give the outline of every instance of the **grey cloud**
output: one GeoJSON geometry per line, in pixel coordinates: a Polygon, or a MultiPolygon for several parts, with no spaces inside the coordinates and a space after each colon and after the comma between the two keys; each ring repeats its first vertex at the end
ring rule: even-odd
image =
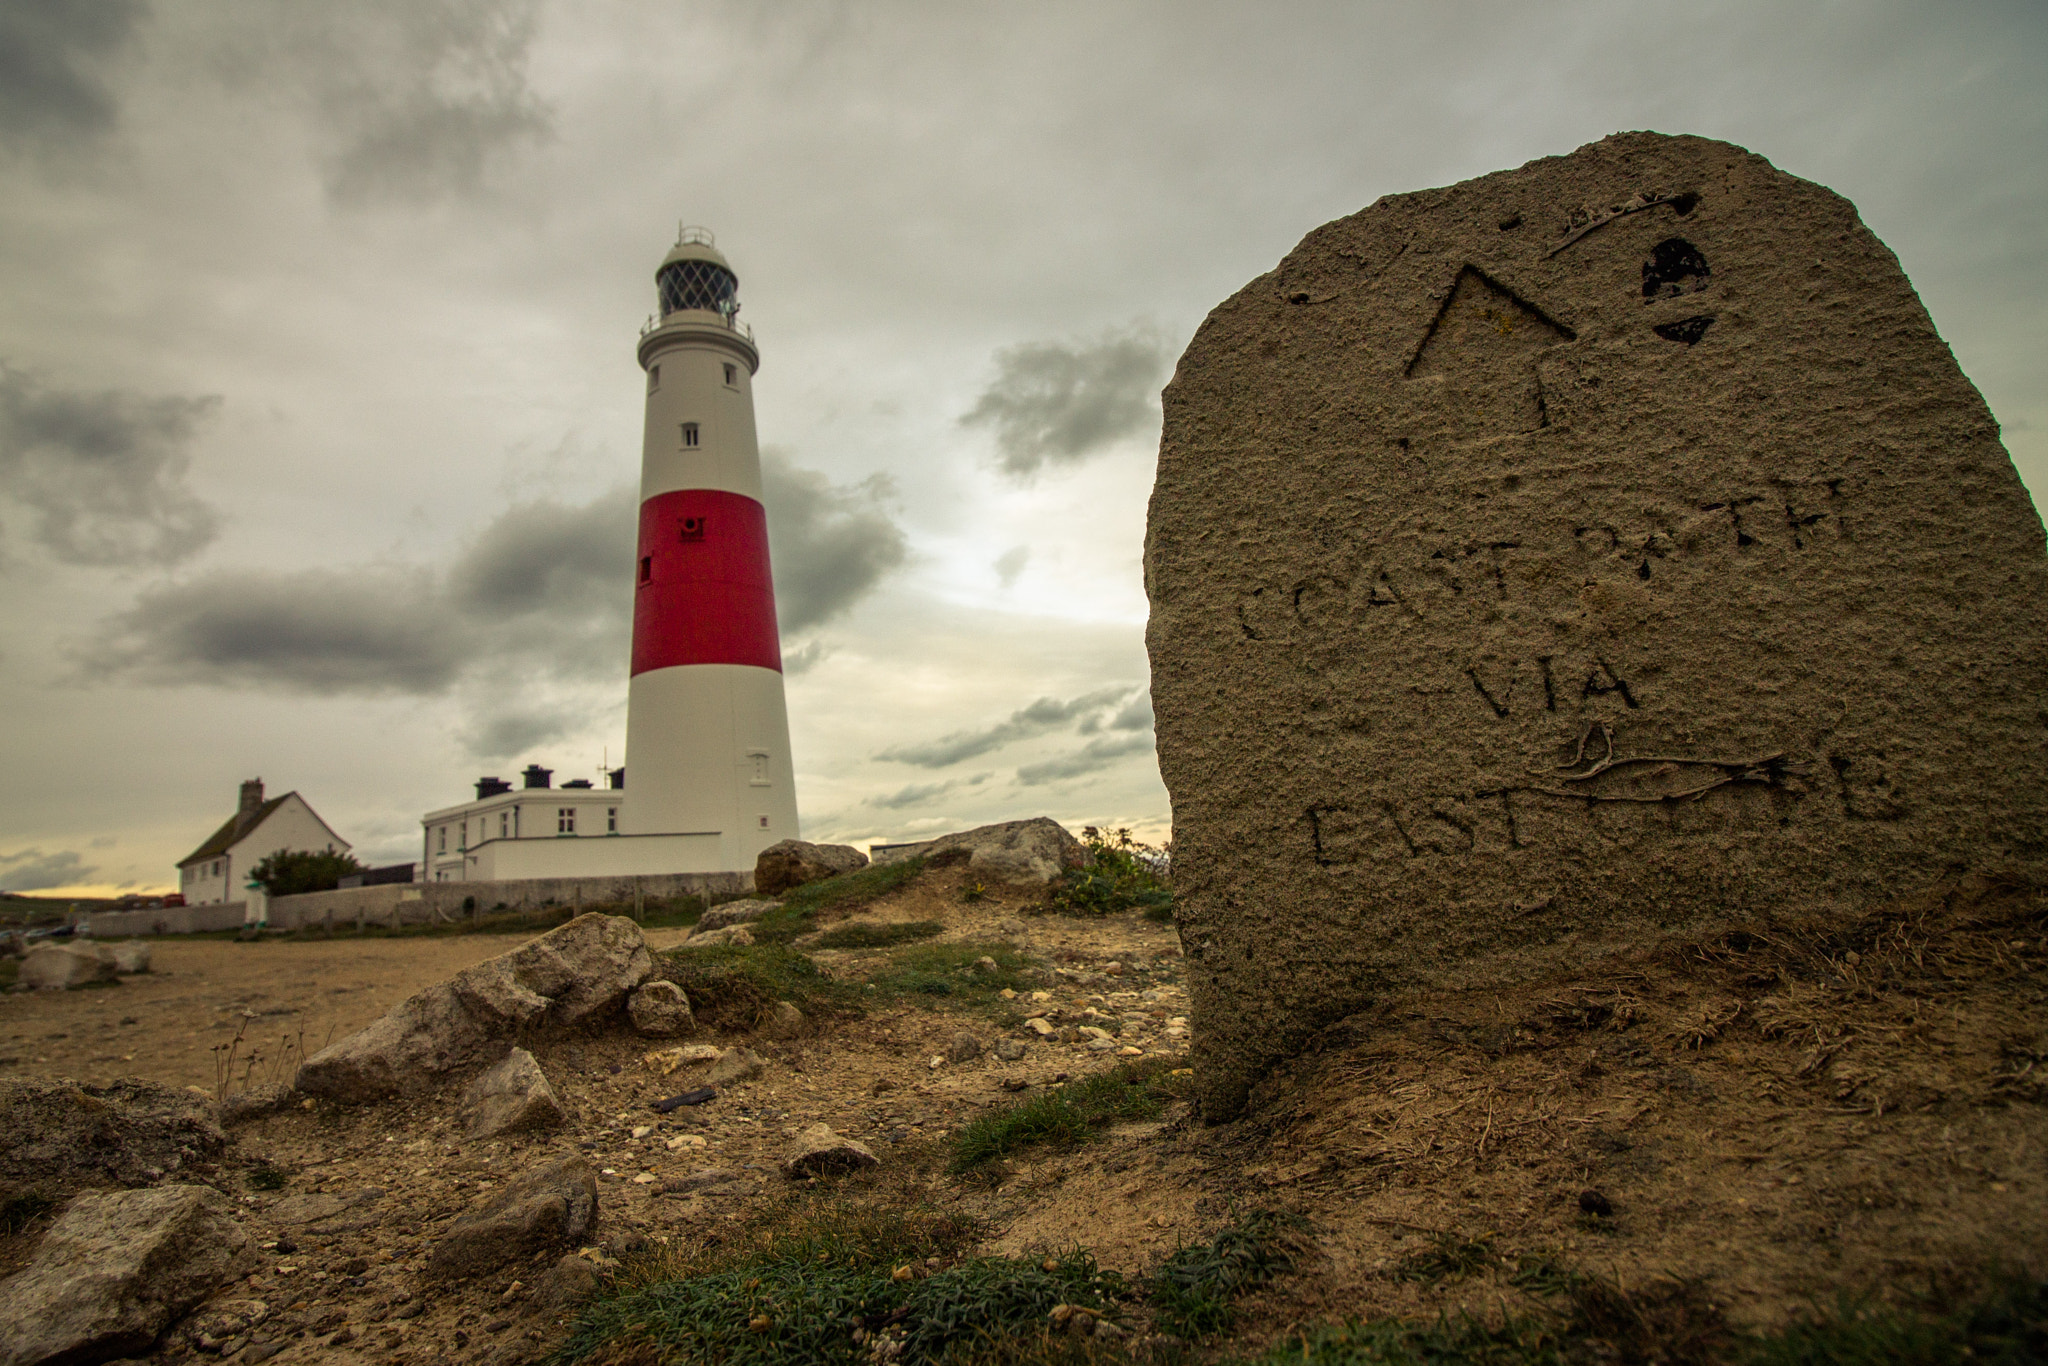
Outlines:
{"type": "Polygon", "coordinates": [[[807,672],[833,653],[822,641],[814,639],[799,649],[785,653],[783,657],[783,672],[786,677],[795,677],[807,672]]]}
{"type": "Polygon", "coordinates": [[[1002,587],[1007,588],[1013,586],[1028,562],[1031,550],[1025,545],[1018,545],[1005,552],[992,563],[1002,587]]]}
{"type": "Polygon", "coordinates": [[[31,848],[12,855],[0,854],[0,890],[15,892],[34,891],[79,883],[96,870],[95,866],[84,864],[77,853],[68,850],[45,855],[40,849],[31,848]]]}
{"type": "Polygon", "coordinates": [[[529,86],[527,68],[537,22],[534,0],[389,0],[380,4],[323,7],[327,45],[345,58],[314,77],[339,137],[326,158],[327,187],[334,200],[352,205],[382,200],[426,202],[477,189],[493,159],[523,144],[542,140],[552,132],[552,112],[529,86]]]}
{"type": "Polygon", "coordinates": [[[908,785],[893,793],[868,799],[866,804],[878,808],[894,810],[915,806],[952,790],[957,785],[951,781],[908,785]]]}
{"type": "Polygon", "coordinates": [[[997,352],[997,376],[961,420],[963,425],[993,427],[1002,469],[1013,476],[1029,476],[1048,463],[1073,463],[1120,439],[1145,429],[1154,419],[1156,396],[1166,369],[1168,351],[1162,339],[1147,331],[1134,329],[1082,344],[1047,342],[1025,344],[997,352]]]}
{"type": "Polygon", "coordinates": [[[126,44],[145,8],[138,0],[0,0],[0,140],[12,145],[67,143],[111,129],[116,120],[117,106],[96,68],[126,44]]]}
{"type": "Polygon", "coordinates": [[[882,502],[892,490],[880,475],[851,486],[834,485],[823,473],[793,466],[783,454],[772,450],[763,453],[762,472],[780,629],[794,635],[841,615],[908,559],[908,539],[887,513],[882,502]]]}
{"type": "Polygon", "coordinates": [[[996,725],[979,730],[953,732],[924,744],[891,747],[878,753],[875,758],[937,769],[982,755],[1009,743],[1043,733],[1101,709],[1127,695],[1126,686],[1094,691],[1069,700],[1040,698],[996,725]]]}
{"type": "Polygon", "coordinates": [[[1016,778],[1022,785],[1033,786],[1089,774],[1109,766],[1124,756],[1141,752],[1150,752],[1154,747],[1153,737],[1148,733],[1094,739],[1080,749],[1044,762],[1019,767],[1016,778]]]}
{"type": "Polygon", "coordinates": [[[1109,720],[1109,727],[1116,730],[1152,730],[1155,720],[1151,697],[1148,687],[1137,694],[1109,720]]]}
{"type": "Polygon", "coordinates": [[[573,733],[586,718],[567,708],[559,711],[523,710],[474,720],[460,731],[457,738],[471,754],[480,759],[499,759],[525,755],[535,748],[573,733]]]}
{"type": "Polygon", "coordinates": [[[168,565],[191,555],[217,536],[218,514],[187,488],[188,447],[200,423],[219,406],[217,397],[150,397],[119,390],[89,391],[46,388],[21,371],[0,364],[0,496],[29,511],[35,538],[62,562],[89,565],[168,565]]]}
{"type": "Polygon", "coordinates": [[[105,643],[84,655],[87,671],[123,675],[154,683],[264,687],[316,694],[435,693],[449,687],[469,657],[473,629],[444,612],[433,576],[421,570],[379,568],[348,571],[312,570],[284,573],[260,569],[229,569],[145,590],[131,609],[114,617],[105,643]]]}

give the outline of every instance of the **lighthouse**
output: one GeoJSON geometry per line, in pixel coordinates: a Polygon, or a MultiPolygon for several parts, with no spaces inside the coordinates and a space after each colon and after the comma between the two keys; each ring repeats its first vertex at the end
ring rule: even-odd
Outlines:
{"type": "Polygon", "coordinates": [[[422,819],[425,881],[473,881],[751,872],[762,849],[799,833],[751,386],[760,358],[750,329],[739,322],[738,278],[705,229],[685,227],[655,273],[660,313],[643,329],[636,355],[647,380],[637,539],[625,768],[606,773],[604,789],[583,778],[553,784],[553,769],[529,763],[521,789],[498,777],[478,778],[475,800],[429,812],[422,819]]]}
{"type": "Polygon", "coordinates": [[[685,227],[655,273],[660,311],[637,345],[646,391],[627,728],[628,795],[621,812],[625,834],[718,834],[722,868],[750,869],[762,848],[798,836],[798,818],[751,386],[760,358],[751,330],[739,322],[738,278],[705,229],[685,227]]]}

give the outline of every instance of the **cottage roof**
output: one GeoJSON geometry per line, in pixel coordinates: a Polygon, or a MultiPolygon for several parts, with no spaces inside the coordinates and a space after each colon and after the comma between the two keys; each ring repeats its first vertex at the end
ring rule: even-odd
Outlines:
{"type": "MultiPolygon", "coordinates": [[[[182,868],[191,864],[220,857],[242,838],[255,829],[281,806],[298,794],[294,791],[268,800],[248,811],[235,813],[200,846],[175,866],[182,868]]],[[[346,849],[347,844],[306,804],[308,812],[346,849]]]]}

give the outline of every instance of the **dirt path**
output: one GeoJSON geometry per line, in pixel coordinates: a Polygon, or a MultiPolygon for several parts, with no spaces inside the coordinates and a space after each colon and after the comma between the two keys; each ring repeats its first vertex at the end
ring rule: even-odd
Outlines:
{"type": "Polygon", "coordinates": [[[484,935],[316,942],[154,941],[152,971],[106,988],[60,993],[23,993],[0,996],[0,1078],[71,1078],[96,1084],[131,1076],[173,1085],[216,1086],[216,1047],[245,1027],[241,1058],[256,1044],[258,1078],[271,1072],[283,1041],[295,1055],[302,1037],[308,1052],[366,1025],[411,993],[518,945],[522,937],[484,935]]]}

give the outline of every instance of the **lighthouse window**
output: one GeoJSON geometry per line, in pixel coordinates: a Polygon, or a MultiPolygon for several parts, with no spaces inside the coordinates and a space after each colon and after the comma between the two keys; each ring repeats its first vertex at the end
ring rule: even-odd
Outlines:
{"type": "Polygon", "coordinates": [[[648,377],[649,375],[648,387],[650,392],[658,389],[660,381],[660,365],[649,366],[648,377]]]}
{"type": "Polygon", "coordinates": [[[725,384],[730,387],[737,387],[737,370],[736,365],[729,363],[723,364],[724,380],[725,384]]]}
{"type": "Polygon", "coordinates": [[[681,424],[681,440],[683,448],[695,448],[699,446],[699,425],[693,422],[681,424]]]}
{"type": "Polygon", "coordinates": [[[572,835],[576,833],[576,809],[572,808],[558,808],[558,834],[568,834],[572,835]]]}
{"type": "Polygon", "coordinates": [[[750,785],[759,786],[767,786],[770,782],[768,762],[769,758],[768,753],[761,751],[753,751],[749,753],[750,765],[750,785]]]}
{"type": "Polygon", "coordinates": [[[651,556],[645,556],[640,559],[639,568],[639,582],[643,584],[651,582],[651,567],[652,561],[651,556]]]}

